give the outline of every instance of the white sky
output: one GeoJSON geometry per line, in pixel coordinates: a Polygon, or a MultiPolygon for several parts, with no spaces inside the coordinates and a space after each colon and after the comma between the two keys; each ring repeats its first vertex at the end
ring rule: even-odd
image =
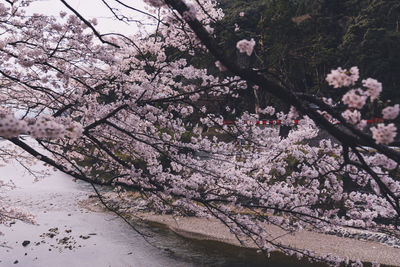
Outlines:
{"type": "MultiPolygon", "coordinates": [[[[101,0],[66,0],[67,3],[87,19],[97,18],[98,22],[96,28],[100,33],[116,32],[126,34],[132,34],[138,30],[137,26],[135,22],[131,22],[128,24],[117,20],[112,13],[101,0]]],[[[68,9],[58,0],[37,0],[27,8],[28,14],[38,13],[42,14],[58,16],[60,11],[63,10],[70,13],[68,9]]],[[[122,0],[122,2],[140,10],[145,11],[145,3],[141,0],[122,0]]],[[[146,21],[146,16],[137,12],[131,12],[119,6],[125,15],[129,16],[133,19],[141,21],[146,21]]],[[[116,2],[112,0],[107,1],[110,5],[116,2]]]]}
{"type": "MultiPolygon", "coordinates": [[[[139,30],[135,21],[128,24],[117,20],[109,9],[104,4],[101,0],[65,0],[68,4],[80,13],[84,17],[87,19],[97,18],[98,25],[94,27],[101,33],[121,33],[127,35],[133,34],[139,30]]],[[[31,5],[26,8],[27,15],[31,15],[35,13],[49,15],[59,17],[60,11],[64,11],[69,14],[73,13],[59,0],[36,0],[31,5]]],[[[146,11],[144,2],[141,0],[120,0],[123,2],[135,8],[146,11]]],[[[128,15],[134,19],[144,22],[146,22],[146,16],[138,12],[129,12],[125,9],[122,9],[125,15],[128,15]]],[[[22,111],[16,111],[15,116],[21,116],[26,112],[22,111]]],[[[145,28],[150,32],[154,27],[147,25],[145,28]]],[[[108,0],[109,3],[113,3],[113,0],[108,0]]]]}

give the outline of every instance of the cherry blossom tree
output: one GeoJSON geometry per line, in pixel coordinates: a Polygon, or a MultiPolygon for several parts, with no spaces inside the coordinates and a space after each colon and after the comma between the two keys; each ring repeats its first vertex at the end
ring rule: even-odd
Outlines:
{"type": "MultiPolygon", "coordinates": [[[[130,202],[123,192],[138,191],[154,210],[164,213],[217,218],[231,230],[241,242],[250,240],[266,253],[277,250],[336,265],[347,260],[337,256],[316,254],[310,251],[289,247],[270,237],[265,229],[270,225],[276,225],[289,232],[305,229],[323,233],[343,226],[382,232],[398,237],[400,233],[400,190],[399,171],[400,153],[388,146],[394,142],[399,105],[395,104],[382,110],[384,121],[370,128],[365,117],[367,103],[377,101],[383,85],[371,78],[359,81],[359,68],[332,70],[326,79],[332,89],[344,93],[339,106],[334,100],[295,92],[293,88],[277,82],[261,70],[243,67],[226,56],[214,37],[212,25],[224,16],[215,1],[147,0],[149,20],[153,20],[156,26],[153,34],[146,35],[139,32],[129,36],[118,34],[102,34],[96,28],[96,20],[86,19],[65,1],[61,0],[65,7],[57,18],[38,14],[28,15],[24,12],[30,1],[0,1],[0,82],[1,86],[0,135],[36,159],[76,178],[97,185],[109,185],[119,190],[119,201],[130,202]],[[234,125],[224,125],[224,117],[208,110],[207,101],[221,95],[237,98],[242,90],[264,90],[292,107],[287,115],[270,107],[260,108],[259,113],[275,114],[285,125],[293,125],[295,118],[298,123],[286,138],[276,137],[272,128],[255,126],[259,115],[236,111],[234,106],[225,109],[237,117],[234,125]],[[213,56],[221,74],[214,75],[190,62],[200,55],[213,56]],[[309,141],[317,136],[319,129],[325,129],[338,143],[325,139],[313,146],[309,141]],[[29,135],[36,139],[39,149],[19,136],[29,135]],[[204,132],[206,128],[216,131],[213,136],[204,132]],[[243,145],[237,146],[236,138],[243,140],[243,145]],[[206,159],[199,157],[199,152],[206,153],[206,159]]],[[[101,0],[105,8],[109,8],[118,19],[128,20],[123,11],[134,8],[121,1],[101,0]]],[[[257,41],[244,39],[237,43],[238,52],[251,56],[257,41]]],[[[1,208],[0,223],[9,214],[1,208]]]]}

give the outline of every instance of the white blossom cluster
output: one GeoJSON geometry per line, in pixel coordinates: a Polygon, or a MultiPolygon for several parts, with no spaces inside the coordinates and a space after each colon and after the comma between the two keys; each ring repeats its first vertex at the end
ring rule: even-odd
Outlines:
{"type": "Polygon", "coordinates": [[[392,120],[396,119],[399,113],[400,107],[400,105],[398,104],[393,105],[395,106],[389,106],[383,109],[382,112],[383,118],[388,120],[392,120]]]}
{"type": "Polygon", "coordinates": [[[56,122],[52,117],[46,116],[41,116],[29,126],[28,132],[32,137],[41,139],[44,138],[48,138],[52,139],[61,137],[64,134],[65,130],[64,126],[56,122]]]}
{"type": "MultiPolygon", "coordinates": [[[[352,124],[356,125],[360,129],[364,129],[366,126],[366,121],[362,119],[362,115],[360,111],[364,108],[368,98],[372,102],[377,99],[382,91],[382,84],[376,80],[371,78],[369,78],[362,80],[362,84],[366,91],[360,88],[348,90],[342,97],[342,102],[350,108],[346,110],[342,113],[342,117],[352,124]]],[[[331,85],[335,88],[342,87],[349,87],[355,84],[359,77],[359,71],[357,67],[352,67],[350,71],[340,68],[331,71],[331,73],[327,75],[326,79],[330,85],[331,85]]],[[[371,127],[372,136],[378,144],[389,144],[394,141],[397,134],[397,128],[393,123],[386,125],[381,123],[376,126],[378,127],[371,127]]],[[[399,104],[387,107],[382,110],[383,119],[390,120],[394,120],[398,116],[400,108],[399,104]]]]}
{"type": "Polygon", "coordinates": [[[41,139],[46,138],[52,139],[61,138],[67,136],[73,140],[77,138],[82,134],[83,130],[82,125],[76,122],[69,120],[56,119],[53,117],[45,115],[44,116],[40,116],[36,119],[31,118],[25,119],[18,119],[10,113],[1,112],[0,117],[0,136],[6,138],[18,137],[20,135],[29,135],[35,138],[41,139]]]}
{"type": "Polygon", "coordinates": [[[354,85],[355,83],[359,78],[359,71],[358,67],[353,67],[348,71],[339,67],[338,69],[334,70],[332,70],[330,74],[327,75],[326,80],[328,84],[333,86],[334,88],[347,87],[354,85]]]}
{"type": "Polygon", "coordinates": [[[378,144],[389,144],[393,142],[395,137],[397,134],[397,129],[393,123],[386,125],[382,123],[378,123],[377,127],[371,127],[370,129],[374,138],[378,144]]]}
{"type": "Polygon", "coordinates": [[[371,102],[375,100],[380,94],[382,90],[382,84],[376,80],[371,78],[369,78],[367,79],[362,81],[363,86],[366,88],[367,88],[367,95],[371,96],[370,97],[371,102]]]}
{"type": "Polygon", "coordinates": [[[362,109],[366,102],[367,98],[367,97],[361,89],[353,89],[343,95],[342,100],[342,102],[351,108],[362,109]]]}
{"type": "Polygon", "coordinates": [[[259,110],[259,113],[264,114],[274,115],[275,113],[275,108],[271,106],[267,106],[266,108],[262,109],[259,110]]]}
{"type": "Polygon", "coordinates": [[[250,41],[245,39],[241,40],[237,42],[236,46],[240,53],[246,53],[250,57],[253,52],[253,51],[255,44],[255,40],[252,38],[250,41]]]}
{"type": "Polygon", "coordinates": [[[27,123],[24,121],[16,118],[11,114],[4,113],[0,114],[0,136],[6,138],[16,137],[16,136],[27,133],[28,127],[27,123]]]}
{"type": "Polygon", "coordinates": [[[215,64],[216,67],[221,71],[222,71],[222,72],[227,70],[227,69],[220,61],[216,61],[215,64]]]}
{"type": "Polygon", "coordinates": [[[352,124],[356,124],[360,122],[361,120],[361,113],[357,110],[355,110],[351,111],[350,109],[346,109],[342,114],[343,118],[345,118],[348,122],[352,124]]]}

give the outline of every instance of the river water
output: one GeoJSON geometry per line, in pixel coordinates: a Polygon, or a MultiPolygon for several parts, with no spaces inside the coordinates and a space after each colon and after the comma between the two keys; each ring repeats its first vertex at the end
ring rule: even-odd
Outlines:
{"type": "MultiPolygon", "coordinates": [[[[267,260],[261,255],[250,249],[241,249],[236,247],[215,242],[190,240],[183,238],[168,230],[158,227],[142,225],[137,226],[139,230],[147,235],[146,239],[134,231],[125,223],[121,219],[110,213],[90,211],[79,205],[79,201],[87,199],[93,192],[90,185],[80,181],[74,182],[71,177],[59,172],[53,172],[49,175],[35,182],[32,176],[20,165],[14,161],[10,161],[6,166],[0,167],[0,180],[7,181],[11,179],[15,182],[16,188],[12,190],[0,187],[0,204],[14,207],[35,215],[36,224],[29,224],[17,221],[10,226],[0,225],[0,230],[3,234],[0,238],[0,266],[27,266],[31,267],[42,266],[50,267],[93,266],[99,267],[160,266],[310,266],[306,263],[301,264],[293,259],[277,255],[267,260]]],[[[45,168],[38,164],[34,168],[45,168]]]]}

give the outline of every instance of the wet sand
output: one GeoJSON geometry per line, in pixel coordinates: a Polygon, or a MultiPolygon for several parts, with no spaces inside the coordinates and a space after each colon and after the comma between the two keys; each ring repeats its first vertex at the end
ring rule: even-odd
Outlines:
{"type": "MultiPolygon", "coordinates": [[[[387,265],[400,266],[400,249],[395,248],[376,242],[359,240],[305,231],[301,231],[293,235],[286,235],[283,230],[275,226],[268,226],[266,231],[274,237],[282,236],[279,240],[283,244],[292,246],[301,249],[308,249],[320,255],[330,253],[338,255],[342,257],[348,257],[352,260],[359,259],[364,262],[374,262],[387,265]]],[[[176,233],[185,237],[203,240],[211,240],[218,241],[240,246],[240,244],[232,233],[220,222],[214,219],[178,217],[173,217],[169,215],[159,215],[147,213],[139,213],[135,214],[147,222],[158,223],[166,226],[176,233]]],[[[254,247],[254,245],[248,244],[247,247],[254,247]]]]}

